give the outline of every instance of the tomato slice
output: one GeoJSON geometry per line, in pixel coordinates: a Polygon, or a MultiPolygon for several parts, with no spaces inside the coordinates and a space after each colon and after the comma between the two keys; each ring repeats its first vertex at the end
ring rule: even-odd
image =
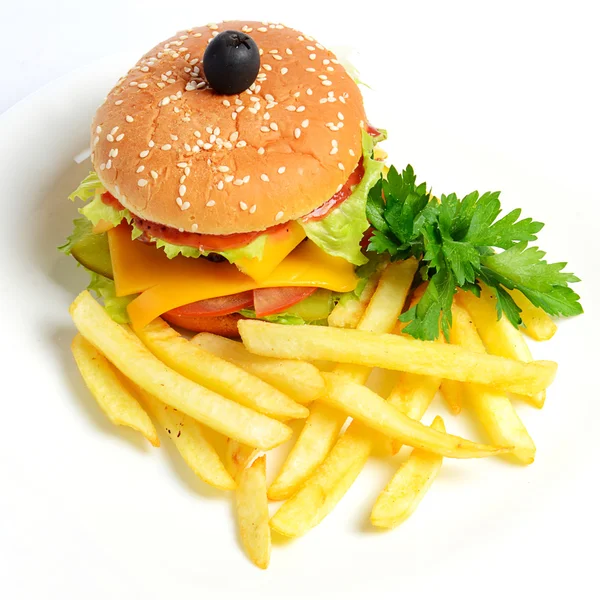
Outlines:
{"type": "Polygon", "coordinates": [[[252,290],[235,294],[203,300],[182,306],[165,313],[165,317],[191,318],[198,317],[217,317],[231,314],[252,306],[254,300],[252,290]]]}
{"type": "Polygon", "coordinates": [[[274,287],[254,290],[254,309],[257,317],[262,317],[278,313],[296,304],[312,294],[318,288],[314,287],[274,287]]]}

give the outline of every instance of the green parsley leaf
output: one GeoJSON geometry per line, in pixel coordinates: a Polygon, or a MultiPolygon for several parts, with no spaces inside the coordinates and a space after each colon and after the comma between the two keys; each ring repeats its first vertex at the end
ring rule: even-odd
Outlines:
{"type": "Polygon", "coordinates": [[[409,164],[401,173],[394,167],[390,168],[387,176],[371,189],[367,204],[367,217],[373,229],[368,246],[369,251],[388,256],[393,261],[414,257],[420,261],[419,274],[421,279],[428,282],[428,287],[419,302],[399,318],[408,325],[403,331],[419,339],[435,340],[441,331],[447,339],[450,331],[452,300],[457,287],[480,296],[479,280],[495,290],[498,318],[504,314],[516,328],[521,324],[521,310],[507,290],[518,289],[535,305],[553,316],[573,316],[583,312],[578,295],[568,285],[580,280],[572,274],[564,271],[567,263],[547,263],[544,252],[534,246],[528,248],[528,243],[536,240],[543,224],[528,218],[520,219],[521,209],[515,209],[501,217],[500,192],[471,193],[461,199],[455,193],[434,198],[423,183],[418,184],[413,168],[409,164]]]}

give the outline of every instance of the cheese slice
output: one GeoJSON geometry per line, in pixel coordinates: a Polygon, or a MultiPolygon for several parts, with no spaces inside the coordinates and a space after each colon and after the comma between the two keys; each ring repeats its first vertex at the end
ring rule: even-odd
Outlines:
{"type": "Polygon", "coordinates": [[[134,327],[143,327],[157,317],[174,308],[197,301],[265,287],[318,287],[340,292],[352,291],[358,282],[353,266],[343,259],[329,255],[309,240],[302,242],[274,268],[272,272],[259,282],[244,274],[234,265],[227,263],[214,263],[207,260],[179,257],[169,260],[163,251],[152,246],[131,240],[129,227],[122,225],[108,232],[117,296],[141,293],[138,297],[129,304],[128,311],[134,327]]]}
{"type": "Polygon", "coordinates": [[[259,282],[267,278],[292,250],[302,242],[306,236],[303,228],[297,222],[291,222],[285,231],[269,234],[265,243],[263,255],[261,259],[239,259],[235,261],[237,267],[256,281],[259,282]]]}

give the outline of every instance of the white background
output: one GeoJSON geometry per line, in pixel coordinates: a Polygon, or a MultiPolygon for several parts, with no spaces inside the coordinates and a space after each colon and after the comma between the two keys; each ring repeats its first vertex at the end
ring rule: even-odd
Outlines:
{"type": "MultiPolygon", "coordinates": [[[[0,139],[0,156],[22,174],[23,190],[34,190],[35,159],[53,187],[40,196],[47,201],[28,212],[35,235],[17,235],[24,221],[10,219],[19,188],[2,189],[2,320],[8,327],[1,356],[11,367],[3,394],[4,430],[0,438],[0,598],[228,598],[245,594],[245,598],[350,598],[445,597],[526,598],[559,593],[567,597],[593,597],[597,569],[598,473],[597,302],[600,137],[598,71],[600,48],[595,2],[283,2],[121,1],[79,2],[3,2],[0,24],[0,111],[73,69],[124,51],[138,55],[179,28],[230,18],[268,19],[296,26],[331,47],[350,46],[359,50],[356,62],[373,91],[364,93],[372,123],[388,128],[391,160],[400,167],[410,161],[436,192],[502,189],[505,203],[549,224],[539,240],[553,260],[565,260],[580,277],[586,315],[562,324],[553,342],[533,349],[538,358],[558,358],[561,366],[544,412],[518,407],[539,447],[535,465],[521,469],[500,461],[449,461],[416,516],[392,534],[376,535],[363,525],[373,499],[391,472],[373,460],[346,498],[321,526],[296,543],[276,544],[268,573],[252,568],[238,547],[229,503],[189,477],[173,452],[152,452],[127,433],[113,430],[85,393],[68,359],[71,330],[65,308],[84,280],[70,281],[73,265],[51,251],[66,235],[73,210],[62,199],[87,168],[73,166],[69,159],[86,143],[84,127],[107,87],[109,67],[95,67],[99,81],[90,81],[84,70],[67,97],[48,98],[48,118],[60,119],[66,141],[44,139],[44,106],[28,117],[40,130],[32,156],[9,137],[0,139]],[[31,270],[10,269],[24,255],[31,270]],[[55,151],[61,162],[53,166],[46,156],[55,151]],[[33,245],[38,255],[38,271],[31,262],[33,245]]],[[[452,421],[449,430],[462,430],[452,421]]]]}

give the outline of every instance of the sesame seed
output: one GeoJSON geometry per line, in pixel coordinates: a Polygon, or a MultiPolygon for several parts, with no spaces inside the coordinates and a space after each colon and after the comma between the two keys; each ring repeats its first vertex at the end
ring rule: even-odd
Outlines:
{"type": "Polygon", "coordinates": [[[163,144],[165,145],[161,146],[161,149],[166,151],[171,149],[172,148],[171,144],[163,144]]]}
{"type": "Polygon", "coordinates": [[[96,136],[94,139],[93,145],[96,146],[98,143],[100,139],[99,136],[96,136]]]}
{"type": "Polygon", "coordinates": [[[230,107],[231,105],[230,101],[229,101],[225,99],[225,100],[222,101],[223,105],[227,107],[230,107]]]}
{"type": "Polygon", "coordinates": [[[139,155],[142,158],[144,158],[148,156],[149,154],[149,150],[143,150],[145,151],[141,151],[139,155]]]}
{"type": "Polygon", "coordinates": [[[268,175],[263,173],[260,177],[262,181],[267,182],[269,182],[270,181],[268,175]]]}
{"type": "Polygon", "coordinates": [[[324,50],[325,49],[324,46],[319,43],[316,43],[316,47],[321,50],[324,50]]]}
{"type": "Polygon", "coordinates": [[[267,64],[263,64],[262,67],[267,71],[271,71],[272,69],[271,65],[267,64]]]}
{"type": "Polygon", "coordinates": [[[264,133],[269,133],[270,130],[269,127],[265,126],[261,126],[260,131],[264,133]]]}
{"type": "Polygon", "coordinates": [[[300,41],[304,41],[304,37],[301,35],[299,35],[297,39],[300,41]]]}
{"type": "Polygon", "coordinates": [[[191,205],[189,201],[187,201],[183,203],[181,207],[181,210],[184,211],[189,209],[191,205]]]}
{"type": "Polygon", "coordinates": [[[341,163],[338,163],[338,167],[340,170],[344,170],[345,168],[343,164],[344,163],[339,162],[341,163]]]}
{"type": "Polygon", "coordinates": [[[245,108],[245,106],[240,106],[236,108],[236,113],[238,113],[242,112],[245,108]]]}
{"type": "Polygon", "coordinates": [[[135,81],[131,81],[129,85],[133,87],[137,86],[139,84],[135,81]]]}
{"type": "Polygon", "coordinates": [[[270,94],[265,94],[265,99],[270,102],[274,102],[275,100],[275,98],[270,94]]]}
{"type": "Polygon", "coordinates": [[[179,194],[180,196],[184,196],[187,190],[186,186],[182,184],[179,188],[179,194]]]}
{"type": "Polygon", "coordinates": [[[312,53],[309,55],[309,59],[311,60],[315,60],[316,58],[316,54],[312,53]]]}
{"type": "Polygon", "coordinates": [[[237,142],[236,147],[238,148],[242,148],[246,146],[248,144],[245,141],[241,140],[237,142]]]}
{"type": "MultiPolygon", "coordinates": [[[[200,151],[200,147],[198,145],[194,145],[191,149],[192,152],[196,153],[200,151]]],[[[186,144],[184,147],[187,146],[189,149],[189,145],[186,144]]]]}
{"type": "Polygon", "coordinates": [[[250,175],[246,175],[245,177],[244,175],[243,181],[244,183],[248,183],[250,180],[250,175]]]}
{"type": "Polygon", "coordinates": [[[100,166],[100,170],[102,171],[105,170],[106,166],[105,162],[104,164],[103,162],[100,166]]]}
{"type": "Polygon", "coordinates": [[[278,54],[278,50],[276,49],[272,49],[274,50],[270,50],[269,53],[272,54],[278,54]]]}
{"type": "Polygon", "coordinates": [[[237,115],[238,113],[237,112],[233,112],[231,116],[233,120],[236,120],[237,119],[237,115]]]}
{"type": "Polygon", "coordinates": [[[305,106],[302,105],[297,108],[297,112],[300,113],[305,111],[305,106]]]}
{"type": "Polygon", "coordinates": [[[329,72],[332,72],[336,70],[333,67],[329,66],[325,69],[329,72]]]}
{"type": "Polygon", "coordinates": [[[294,131],[294,135],[296,139],[300,138],[301,134],[301,130],[300,128],[296,128],[294,131]]]}
{"type": "Polygon", "coordinates": [[[123,102],[123,100],[118,100],[113,103],[117,106],[121,105],[123,102]]]}
{"type": "Polygon", "coordinates": [[[259,147],[257,150],[257,151],[259,155],[263,155],[265,153],[265,149],[263,147],[259,147]]]}
{"type": "Polygon", "coordinates": [[[273,57],[275,60],[281,61],[282,59],[282,57],[280,55],[277,54],[273,55],[273,57]]]}
{"type": "Polygon", "coordinates": [[[107,134],[106,139],[110,142],[114,142],[114,136],[111,134],[107,134]]]}
{"type": "Polygon", "coordinates": [[[223,190],[224,186],[224,182],[223,181],[219,181],[217,185],[217,189],[219,190],[223,190]]]}
{"type": "Polygon", "coordinates": [[[237,141],[237,140],[239,136],[239,132],[235,131],[229,137],[229,139],[233,142],[237,141]]]}
{"type": "Polygon", "coordinates": [[[306,93],[306,94],[310,96],[311,94],[312,96],[313,92],[311,88],[307,88],[306,93]]]}
{"type": "Polygon", "coordinates": [[[139,187],[143,187],[147,185],[148,181],[145,179],[139,179],[137,183],[139,187]]]}
{"type": "Polygon", "coordinates": [[[353,149],[349,149],[349,154],[354,157],[355,155],[355,153],[353,149]]]}
{"type": "Polygon", "coordinates": [[[263,33],[268,31],[267,27],[261,27],[257,29],[257,31],[262,32],[263,32],[263,33]]]}
{"type": "Polygon", "coordinates": [[[112,165],[112,161],[113,160],[109,159],[106,164],[106,169],[110,169],[112,165]]]}
{"type": "Polygon", "coordinates": [[[185,174],[184,176],[183,174],[180,178],[179,183],[182,184],[185,182],[186,178],[185,174]]]}
{"type": "Polygon", "coordinates": [[[257,110],[257,109],[252,108],[248,108],[248,111],[251,112],[251,113],[256,115],[258,111],[257,110]]]}
{"type": "Polygon", "coordinates": [[[275,219],[278,220],[282,219],[284,215],[283,211],[280,211],[276,214],[275,219]]]}
{"type": "Polygon", "coordinates": [[[309,45],[305,47],[310,51],[314,51],[315,49],[315,47],[311,45],[309,45]]]}
{"type": "Polygon", "coordinates": [[[256,211],[257,205],[255,204],[249,209],[249,213],[252,214],[254,214],[256,211]]]}
{"type": "Polygon", "coordinates": [[[331,142],[332,146],[334,147],[338,147],[338,141],[334,139],[331,142]]]}
{"type": "Polygon", "coordinates": [[[274,108],[277,104],[276,102],[269,102],[265,107],[267,110],[270,109],[274,108]]]}
{"type": "Polygon", "coordinates": [[[284,75],[288,73],[288,69],[287,67],[283,67],[280,72],[281,72],[282,75],[284,75]]]}
{"type": "Polygon", "coordinates": [[[340,102],[344,104],[346,103],[346,101],[344,97],[342,96],[340,96],[339,99],[340,102]]]}
{"type": "Polygon", "coordinates": [[[286,107],[286,110],[293,112],[297,111],[296,110],[296,107],[294,105],[290,105],[286,107]]]}
{"type": "Polygon", "coordinates": [[[169,104],[170,102],[170,98],[168,97],[162,98],[161,105],[165,106],[169,104]]]}
{"type": "Polygon", "coordinates": [[[319,79],[323,80],[327,80],[327,76],[325,75],[319,75],[319,77],[318,75],[319,79]]]}
{"type": "Polygon", "coordinates": [[[330,60],[329,59],[325,59],[322,61],[324,65],[328,65],[330,62],[330,60]]]}
{"type": "Polygon", "coordinates": [[[338,153],[338,149],[337,147],[333,147],[330,152],[329,154],[332,155],[334,155],[338,153]]]}
{"type": "Polygon", "coordinates": [[[136,173],[140,173],[144,171],[145,167],[144,165],[140,165],[136,170],[136,173]]]}
{"type": "Polygon", "coordinates": [[[309,72],[316,72],[316,69],[312,68],[313,67],[310,67],[306,68],[306,71],[309,72]]]}
{"type": "Polygon", "coordinates": [[[118,149],[114,148],[110,150],[109,155],[111,157],[116,157],[118,154],[118,149]]]}
{"type": "Polygon", "coordinates": [[[148,84],[146,83],[140,83],[138,86],[139,88],[144,89],[148,87],[148,84]]]}
{"type": "Polygon", "coordinates": [[[128,115],[126,115],[126,121],[130,123],[134,122],[134,120],[132,116],[128,115]]]}
{"type": "Polygon", "coordinates": [[[209,207],[215,206],[216,203],[215,200],[211,200],[213,199],[206,201],[206,206],[209,207]]]}
{"type": "Polygon", "coordinates": [[[245,211],[246,210],[248,209],[248,205],[245,202],[241,201],[240,201],[239,205],[241,209],[245,211]]]}
{"type": "Polygon", "coordinates": [[[98,125],[95,130],[96,134],[100,134],[102,130],[101,126],[98,125]]]}
{"type": "Polygon", "coordinates": [[[234,185],[239,186],[243,185],[244,181],[241,179],[236,179],[233,183],[234,185]]]}
{"type": "Polygon", "coordinates": [[[224,173],[229,171],[230,170],[228,166],[222,165],[223,166],[219,166],[218,169],[220,172],[224,172],[224,173]]]}
{"type": "Polygon", "coordinates": [[[285,54],[291,55],[293,54],[292,50],[290,48],[286,48],[285,52],[287,53],[285,54]]]}
{"type": "Polygon", "coordinates": [[[285,173],[286,169],[286,167],[284,166],[282,166],[278,168],[278,173],[281,174],[285,173]]]}
{"type": "Polygon", "coordinates": [[[151,172],[150,172],[152,177],[156,180],[158,178],[158,174],[155,170],[151,170],[151,172]]]}
{"type": "Polygon", "coordinates": [[[192,232],[197,232],[198,228],[198,224],[194,223],[193,223],[191,227],[192,232]]]}
{"type": "Polygon", "coordinates": [[[278,130],[278,126],[275,122],[271,122],[269,126],[271,130],[276,131],[278,130]]]}
{"type": "Polygon", "coordinates": [[[177,197],[176,200],[177,205],[180,207],[182,206],[183,202],[183,200],[179,197],[177,197]]]}
{"type": "Polygon", "coordinates": [[[234,176],[232,175],[226,175],[224,179],[226,183],[230,183],[234,180],[234,176]]]}
{"type": "Polygon", "coordinates": [[[337,114],[338,118],[342,121],[344,120],[344,116],[343,113],[339,112],[337,114]]]}
{"type": "Polygon", "coordinates": [[[209,142],[212,144],[214,144],[217,138],[216,139],[216,135],[212,134],[209,138],[209,142]]]}
{"type": "Polygon", "coordinates": [[[327,98],[321,98],[319,101],[320,105],[321,104],[327,103],[327,98]]]}
{"type": "Polygon", "coordinates": [[[324,86],[331,86],[332,84],[333,83],[329,80],[323,80],[322,83],[324,86]]]}
{"type": "Polygon", "coordinates": [[[120,135],[116,137],[116,142],[120,142],[125,136],[124,132],[123,134],[122,132],[120,135]]]}

